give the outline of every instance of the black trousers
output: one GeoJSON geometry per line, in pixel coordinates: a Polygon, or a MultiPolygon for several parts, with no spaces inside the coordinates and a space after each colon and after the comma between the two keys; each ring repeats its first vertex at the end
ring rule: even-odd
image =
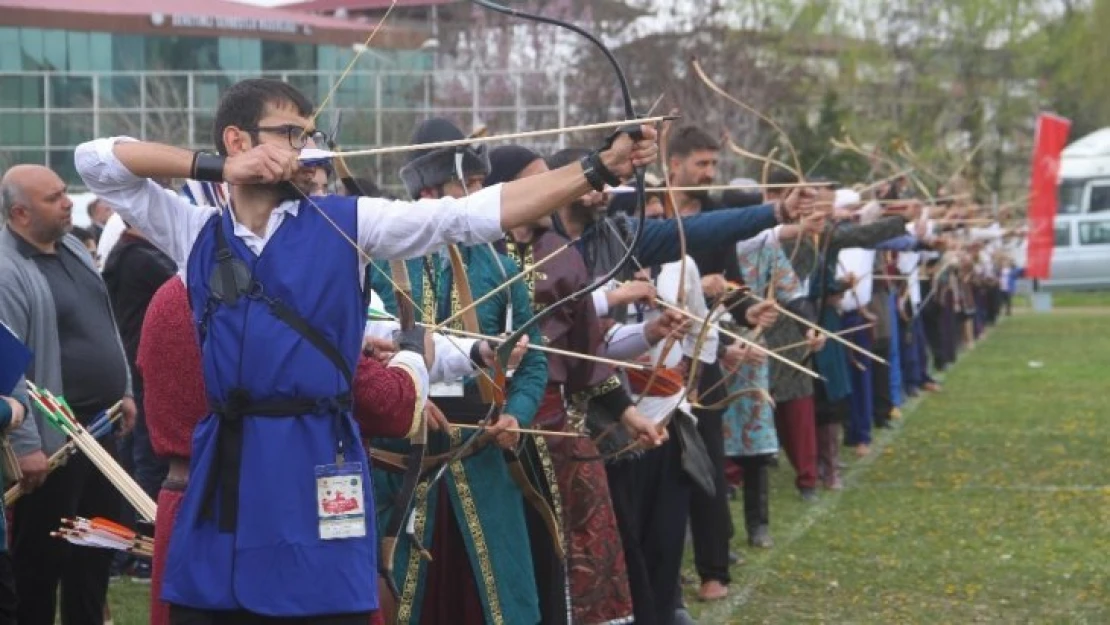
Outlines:
{"type": "MultiPolygon", "coordinates": [[[[119,493],[87,457],[80,453],[71,457],[65,465],[51,473],[42,487],[20,498],[13,507],[12,550],[16,586],[19,595],[18,622],[22,625],[54,625],[60,586],[61,620],[63,625],[102,625],[110,565],[114,552],[104,549],[76,546],[49,535],[59,527],[61,518],[102,516],[113,520],[118,517],[121,501],[119,493]]],[[[108,435],[100,442],[110,453],[114,453],[114,437],[108,435]]]]}
{"type": "Polygon", "coordinates": [[[930,302],[925,305],[920,314],[927,344],[933,361],[938,369],[942,369],[945,363],[942,330],[942,314],[941,307],[935,302],[930,302]]]}
{"type": "Polygon", "coordinates": [[[987,315],[987,323],[992,326],[997,322],[1001,309],[1002,303],[1001,290],[996,286],[986,286],[987,294],[987,304],[988,308],[987,315]]]}
{"type": "MultiPolygon", "coordinates": [[[[890,367],[881,363],[874,363],[872,367],[872,391],[873,413],[876,427],[885,427],[889,422],[891,413],[894,407],[891,389],[891,376],[890,367]]],[[[886,360],[890,358],[890,338],[876,339],[873,345],[873,352],[886,360]]]]}
{"type": "MultiPolygon", "coordinates": [[[[702,582],[713,580],[727,585],[731,580],[729,569],[730,540],[735,532],[728,500],[728,489],[725,477],[725,458],[723,428],[723,416],[725,409],[711,411],[695,409],[695,415],[698,419],[698,429],[703,439],[714,470],[715,495],[710,496],[699,488],[694,488],[691,496],[690,513],[690,524],[693,541],[695,566],[702,582]]],[[[723,377],[719,364],[704,365],[701,376],[700,389],[707,389],[717,384],[723,377]]],[[[712,397],[700,397],[702,404],[710,404],[727,397],[727,385],[718,385],[712,397]]]]}
{"type": "Polygon", "coordinates": [[[15,583],[12,558],[10,552],[4,551],[0,553],[0,625],[15,625],[17,621],[17,592],[15,583]]]}
{"type": "Polygon", "coordinates": [[[659,448],[646,452],[639,458],[620,461],[606,466],[607,476],[625,556],[633,602],[635,623],[639,625],[669,625],[679,604],[675,590],[680,584],[681,565],[692,485],[681,467],[681,451],[673,425],[670,429],[670,440],[659,448]]]}
{"type": "Polygon", "coordinates": [[[771,454],[766,454],[751,456],[744,456],[740,458],[740,464],[743,470],[743,494],[745,527],[750,537],[760,526],[769,526],[769,473],[771,454]]]}
{"type": "Polygon", "coordinates": [[[175,605],[170,605],[170,624],[175,625],[366,625],[369,621],[370,613],[345,614],[292,618],[263,616],[245,611],[202,611],[175,605]]]}

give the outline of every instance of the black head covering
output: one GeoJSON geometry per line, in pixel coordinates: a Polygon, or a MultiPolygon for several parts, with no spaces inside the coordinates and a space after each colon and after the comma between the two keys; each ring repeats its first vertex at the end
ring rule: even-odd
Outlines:
{"type": "Polygon", "coordinates": [[[517,145],[505,145],[491,150],[489,154],[490,170],[484,182],[484,186],[491,186],[516,179],[522,171],[532,163],[542,159],[537,153],[528,148],[517,145]]]}
{"type": "MultiPolygon", "coordinates": [[[[411,152],[406,163],[400,170],[400,176],[411,198],[418,197],[421,189],[437,187],[446,183],[456,176],[455,154],[462,154],[463,158],[462,166],[464,175],[476,174],[487,175],[490,169],[490,161],[484,145],[418,150],[411,152]]],[[[463,132],[450,121],[442,118],[432,118],[421,123],[414,132],[411,143],[416,144],[432,143],[465,139],[463,132]]]]}

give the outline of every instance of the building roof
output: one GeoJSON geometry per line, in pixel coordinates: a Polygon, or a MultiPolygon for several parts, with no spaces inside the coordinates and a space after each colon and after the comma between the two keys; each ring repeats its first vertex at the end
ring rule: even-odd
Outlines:
{"type": "MultiPolygon", "coordinates": [[[[349,13],[368,13],[384,11],[390,6],[392,0],[307,0],[282,6],[286,9],[317,13],[333,13],[340,9],[344,9],[349,13]]],[[[592,0],[587,3],[600,19],[632,19],[648,13],[630,6],[621,0],[592,0]]],[[[405,0],[397,9],[465,4],[464,0],[405,0]]],[[[512,4],[511,0],[504,3],[512,4]]]]}
{"type": "MultiPolygon", "coordinates": [[[[333,12],[339,9],[345,9],[349,11],[368,11],[388,9],[392,0],[307,0],[307,1],[288,4],[282,7],[291,10],[310,12],[333,12]]],[[[426,6],[454,4],[460,0],[406,0],[399,8],[418,6],[426,6]]]]}
{"type": "MultiPolygon", "coordinates": [[[[116,30],[120,28],[131,28],[140,23],[155,33],[173,28],[177,35],[187,31],[249,32],[257,36],[284,38],[322,35],[327,39],[362,41],[372,27],[365,22],[355,22],[277,7],[267,7],[222,0],[191,0],[187,3],[171,0],[0,0],[0,11],[5,14],[5,22],[17,25],[45,22],[42,26],[72,30],[79,23],[82,30],[116,30]],[[74,14],[86,15],[87,19],[75,21],[74,14]]],[[[423,40],[406,28],[387,24],[374,40],[386,47],[416,47],[423,40]]]]}

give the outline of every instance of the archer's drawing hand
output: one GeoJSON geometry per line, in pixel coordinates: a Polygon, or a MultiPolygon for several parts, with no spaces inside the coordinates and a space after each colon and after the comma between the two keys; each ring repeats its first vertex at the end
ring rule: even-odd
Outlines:
{"type": "Polygon", "coordinates": [[[298,153],[290,148],[271,144],[261,144],[243,153],[227,158],[224,164],[223,175],[225,181],[230,184],[271,184],[284,180],[290,180],[302,168],[298,158],[298,153]]]}
{"type": "Polygon", "coordinates": [[[650,308],[654,305],[654,300],[657,295],[656,287],[649,282],[640,280],[629,280],[606,294],[607,301],[610,307],[627,306],[639,302],[644,304],[650,308]]]}

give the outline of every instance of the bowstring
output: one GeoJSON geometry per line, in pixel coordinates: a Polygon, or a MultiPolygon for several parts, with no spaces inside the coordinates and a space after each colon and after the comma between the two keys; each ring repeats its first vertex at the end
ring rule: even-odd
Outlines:
{"type": "Polygon", "coordinates": [[[370,44],[387,20],[398,2],[398,0],[391,0],[391,3],[386,12],[372,30],[370,34],[347,65],[336,82],[332,86],[319,106],[311,117],[310,122],[306,127],[302,133],[302,142],[308,132],[308,128],[313,127],[318,116],[322,113],[326,106],[337,91],[340,85],[353,68],[361,56],[368,50],[370,44]]]}
{"type": "MultiPolygon", "coordinates": [[[[378,275],[382,276],[394,289],[396,293],[400,293],[417,311],[422,309],[416,302],[413,296],[399,286],[388,273],[379,269],[374,265],[373,258],[366,252],[345,232],[340,227],[311,197],[298,187],[294,186],[298,192],[332,227],[359,255],[370,267],[374,267],[378,275]]],[[[477,362],[473,360],[467,352],[450,337],[446,337],[450,346],[461,354],[474,366],[477,373],[485,378],[496,387],[500,388],[496,383],[477,362]]],[[[369,289],[370,285],[366,283],[365,288],[369,289]]]]}

